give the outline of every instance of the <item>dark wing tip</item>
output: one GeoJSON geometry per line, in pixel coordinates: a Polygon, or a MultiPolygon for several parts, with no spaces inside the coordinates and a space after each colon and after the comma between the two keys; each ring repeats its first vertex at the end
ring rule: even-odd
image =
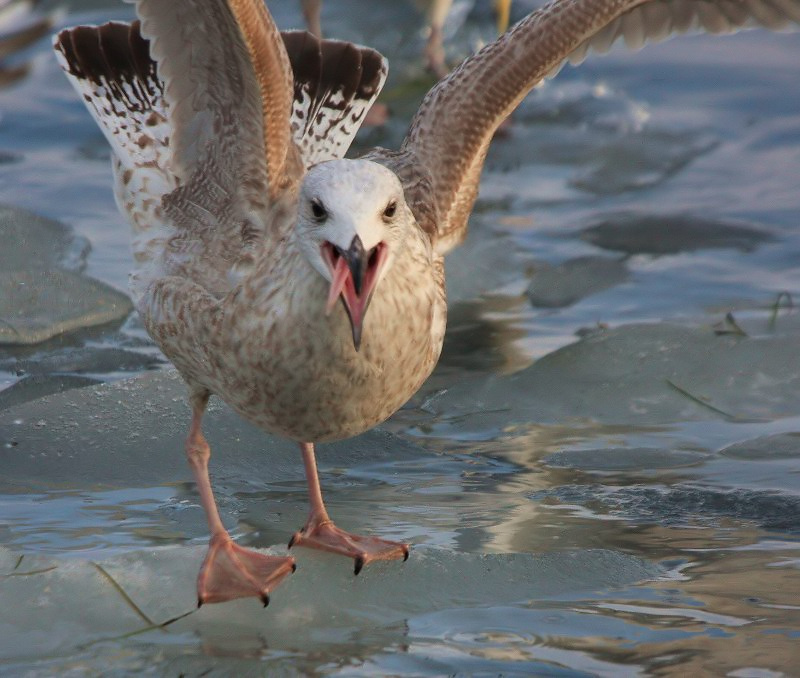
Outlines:
{"type": "Polygon", "coordinates": [[[304,30],[281,33],[294,77],[294,103],[291,122],[292,132],[307,168],[324,160],[344,156],[367,111],[382,87],[387,71],[386,60],[376,51],[343,41],[319,39],[304,30]]]}
{"type": "Polygon", "coordinates": [[[76,78],[110,86],[117,96],[126,99],[131,98],[119,88],[120,83],[135,83],[146,88],[149,96],[155,95],[153,88],[160,88],[155,63],[149,56],[149,42],[141,36],[139,20],[132,23],[109,22],[100,26],[78,26],[60,31],[54,41],[54,48],[63,55],[65,71],[76,78]]]}
{"type": "Polygon", "coordinates": [[[310,92],[313,100],[317,92],[322,93],[342,89],[345,100],[372,98],[382,85],[387,73],[387,63],[383,56],[376,50],[344,41],[319,39],[308,31],[294,30],[281,33],[292,68],[296,90],[306,85],[310,86],[310,92]]]}
{"type": "Polygon", "coordinates": [[[344,102],[350,102],[357,94],[362,74],[362,60],[360,48],[349,42],[330,40],[322,40],[321,45],[322,67],[320,85],[320,91],[336,91],[341,89],[344,102]]]}
{"type": "Polygon", "coordinates": [[[386,77],[388,68],[385,58],[378,52],[370,48],[363,47],[359,47],[361,54],[361,61],[362,73],[360,82],[357,93],[358,98],[368,99],[374,96],[381,87],[386,77]]]}
{"type": "Polygon", "coordinates": [[[72,44],[71,36],[73,29],[68,28],[61,31],[56,35],[53,41],[53,48],[64,57],[64,67],[69,73],[77,77],[82,77],[82,73],[79,70],[79,63],[73,49],[72,44]]]}
{"type": "Polygon", "coordinates": [[[285,31],[281,33],[291,65],[293,74],[295,94],[295,99],[300,99],[300,94],[304,87],[308,87],[311,100],[315,99],[321,74],[321,65],[322,61],[320,40],[308,31],[285,31]]]}

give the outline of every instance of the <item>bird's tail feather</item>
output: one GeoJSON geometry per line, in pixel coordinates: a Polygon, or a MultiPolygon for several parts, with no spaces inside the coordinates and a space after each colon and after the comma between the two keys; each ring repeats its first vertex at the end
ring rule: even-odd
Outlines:
{"type": "Polygon", "coordinates": [[[306,168],[327,160],[343,158],[384,84],[388,71],[387,63],[383,56],[373,49],[335,40],[321,40],[306,31],[285,31],[282,35],[294,75],[294,98],[291,122],[294,140],[300,149],[306,168]]]}
{"type": "Polygon", "coordinates": [[[125,168],[148,166],[169,167],[164,157],[169,151],[169,134],[166,105],[163,95],[163,86],[158,77],[156,65],[150,58],[148,41],[141,36],[138,21],[131,23],[110,22],[100,26],[79,26],[61,31],[54,37],[54,47],[59,63],[82,98],[108,140],[117,158],[125,168]]]}

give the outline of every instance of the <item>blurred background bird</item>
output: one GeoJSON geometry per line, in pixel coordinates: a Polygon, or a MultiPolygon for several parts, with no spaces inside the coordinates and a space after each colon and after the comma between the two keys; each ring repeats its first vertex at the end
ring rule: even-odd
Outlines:
{"type": "Polygon", "coordinates": [[[50,33],[56,20],[56,12],[42,12],[37,8],[41,3],[36,0],[0,0],[0,87],[7,86],[17,81],[25,75],[30,70],[30,63],[24,61],[20,63],[8,63],[9,58],[33,44],[46,35],[50,33]]]}
{"type": "MultiPolygon", "coordinates": [[[[425,15],[428,28],[428,35],[424,53],[428,68],[439,78],[446,76],[449,71],[445,58],[444,41],[444,28],[453,5],[453,0],[415,0],[415,4],[425,15]]],[[[502,34],[507,29],[509,21],[511,0],[492,0],[498,34],[502,34]]]]}
{"type": "MultiPolygon", "coordinates": [[[[423,53],[428,68],[438,78],[444,77],[449,71],[445,57],[444,42],[445,26],[453,8],[453,0],[414,0],[414,4],[425,17],[427,28],[427,38],[423,53]]],[[[322,0],[301,0],[302,9],[308,30],[318,37],[322,37],[321,16],[322,0]]],[[[508,28],[511,4],[511,0],[491,0],[495,15],[498,34],[503,33],[508,28]]]]}

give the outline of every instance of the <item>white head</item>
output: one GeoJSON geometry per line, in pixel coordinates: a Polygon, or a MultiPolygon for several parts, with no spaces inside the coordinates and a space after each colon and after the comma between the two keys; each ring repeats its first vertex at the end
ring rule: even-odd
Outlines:
{"type": "Polygon", "coordinates": [[[341,299],[350,319],[355,347],[359,349],[363,319],[375,288],[383,278],[403,245],[412,216],[405,202],[402,186],[397,176],[390,170],[372,161],[341,159],[322,163],[310,169],[301,186],[298,207],[297,235],[301,249],[315,270],[330,283],[327,312],[341,299]]]}

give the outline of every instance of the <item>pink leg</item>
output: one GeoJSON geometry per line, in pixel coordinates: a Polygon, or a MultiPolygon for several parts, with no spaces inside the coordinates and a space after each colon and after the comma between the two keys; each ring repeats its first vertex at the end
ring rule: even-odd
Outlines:
{"type": "Polygon", "coordinates": [[[301,5],[303,14],[306,21],[307,28],[317,39],[322,39],[321,21],[320,18],[322,0],[301,0],[301,5]]]}
{"type": "Polygon", "coordinates": [[[213,495],[208,474],[208,463],[210,456],[210,448],[201,431],[201,421],[208,398],[207,394],[192,397],[193,417],[186,443],[186,451],[189,463],[192,469],[211,534],[208,551],[197,580],[198,607],[204,603],[222,602],[242,597],[258,597],[266,606],[269,602],[269,592],[296,568],[294,558],[268,556],[246,549],[235,544],[222,524],[213,495]]]}
{"type": "Polygon", "coordinates": [[[409,548],[406,544],[385,540],[375,537],[366,537],[352,534],[340,529],[334,525],[325,508],[321,492],[315,458],[313,443],[300,443],[309,491],[310,513],[306,525],[292,536],[289,547],[299,545],[328,551],[354,558],[355,562],[354,573],[358,574],[364,565],[376,560],[408,559],[409,548]]]}
{"type": "Polygon", "coordinates": [[[441,79],[445,77],[449,74],[449,70],[445,61],[445,53],[443,45],[443,26],[435,23],[430,26],[430,32],[426,43],[425,52],[428,68],[435,76],[441,79]]]}

